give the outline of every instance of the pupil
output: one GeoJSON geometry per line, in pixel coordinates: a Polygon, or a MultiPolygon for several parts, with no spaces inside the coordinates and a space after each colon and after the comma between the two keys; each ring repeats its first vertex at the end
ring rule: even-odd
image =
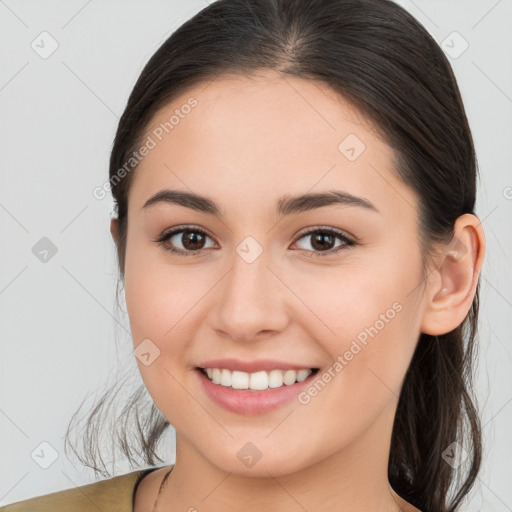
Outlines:
{"type": "Polygon", "coordinates": [[[312,245],[317,249],[321,249],[326,250],[326,246],[330,245],[330,242],[332,242],[332,235],[326,234],[317,234],[313,237],[313,241],[312,245]]]}
{"type": "Polygon", "coordinates": [[[187,247],[187,244],[191,244],[193,246],[187,248],[191,249],[200,249],[203,236],[198,233],[190,232],[183,235],[185,241],[183,245],[187,247]]]}

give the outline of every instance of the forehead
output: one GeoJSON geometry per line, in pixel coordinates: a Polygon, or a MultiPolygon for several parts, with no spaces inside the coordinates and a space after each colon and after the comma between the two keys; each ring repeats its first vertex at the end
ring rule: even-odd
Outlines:
{"type": "Polygon", "coordinates": [[[409,206],[415,202],[411,190],[401,190],[406,186],[398,180],[394,171],[393,151],[373,128],[372,123],[339,94],[321,82],[268,72],[251,76],[223,75],[194,87],[175,98],[155,115],[148,125],[143,140],[151,139],[153,147],[143,159],[136,170],[130,196],[140,206],[147,197],[162,188],[190,189],[197,193],[222,197],[234,204],[252,198],[264,198],[272,194],[279,197],[283,192],[292,194],[343,188],[356,196],[373,196],[380,204],[404,194],[410,196],[409,206]]]}

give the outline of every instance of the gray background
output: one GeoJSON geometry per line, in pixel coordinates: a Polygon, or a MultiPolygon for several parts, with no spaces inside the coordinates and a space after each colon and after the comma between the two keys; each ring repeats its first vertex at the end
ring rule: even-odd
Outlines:
{"type": "MultiPolygon", "coordinates": [[[[112,199],[94,199],[92,191],[107,180],[109,153],[116,126],[130,91],[144,64],[171,32],[206,5],[205,1],[97,1],[30,1],[0,0],[0,168],[0,315],[1,356],[0,361],[0,505],[94,481],[94,473],[65,458],[62,441],[69,420],[87,394],[94,398],[104,386],[114,382],[119,366],[134,369],[134,386],[141,382],[133,356],[126,314],[115,315],[116,259],[109,231],[112,199]],[[46,236],[58,250],[41,261],[32,250],[46,236]],[[52,38],[59,44],[55,52],[43,59],[40,53],[51,49],[52,38]],[[44,30],[52,36],[39,36],[44,30]]],[[[448,52],[461,89],[475,140],[481,175],[477,211],[485,229],[489,249],[482,275],[478,392],[484,425],[485,461],[470,501],[463,510],[512,511],[512,347],[509,336],[512,329],[511,227],[512,211],[512,0],[415,0],[400,0],[400,4],[410,11],[448,52]],[[461,55],[466,40],[469,46],[461,55]]],[[[161,453],[169,464],[174,461],[173,431],[161,453]]],[[[125,461],[115,461],[115,471],[119,474],[132,470],[125,461]]]]}

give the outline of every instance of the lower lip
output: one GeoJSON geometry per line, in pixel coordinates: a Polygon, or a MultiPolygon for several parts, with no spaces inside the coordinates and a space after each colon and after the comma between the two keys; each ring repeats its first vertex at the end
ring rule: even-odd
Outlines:
{"type": "Polygon", "coordinates": [[[317,372],[312,373],[303,381],[290,385],[286,385],[276,388],[269,388],[261,391],[239,390],[213,383],[201,370],[195,369],[198,375],[204,389],[210,399],[222,407],[232,412],[248,416],[262,414],[269,412],[276,409],[295,398],[303,389],[310,385],[317,372]]]}

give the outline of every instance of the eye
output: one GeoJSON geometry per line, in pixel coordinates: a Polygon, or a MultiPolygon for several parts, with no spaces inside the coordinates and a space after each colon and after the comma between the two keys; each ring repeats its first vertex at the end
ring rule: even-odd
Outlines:
{"type": "Polygon", "coordinates": [[[311,241],[307,243],[311,248],[308,247],[300,249],[311,252],[310,256],[315,257],[322,257],[332,255],[340,251],[356,244],[355,242],[346,236],[343,232],[327,227],[323,227],[314,229],[302,234],[299,238],[299,240],[304,238],[306,239],[309,237],[311,241]],[[338,246],[334,245],[336,238],[342,242],[338,246]]]}
{"type": "MultiPolygon", "coordinates": [[[[202,229],[191,226],[185,227],[181,226],[164,233],[154,241],[162,244],[163,248],[168,252],[182,256],[198,255],[205,249],[213,247],[206,247],[205,243],[207,239],[211,239],[207,233],[202,229]]],[[[331,255],[357,244],[342,232],[328,227],[323,227],[311,230],[301,234],[298,240],[309,238],[310,236],[311,240],[308,245],[312,248],[302,248],[299,250],[309,252],[311,257],[321,257],[331,255]],[[334,245],[336,238],[342,242],[338,246],[334,245]]]]}
{"type": "Polygon", "coordinates": [[[189,227],[185,228],[179,227],[165,233],[154,241],[161,243],[164,249],[169,252],[183,256],[195,255],[205,249],[205,240],[210,238],[201,228],[189,227]],[[175,248],[177,244],[179,248],[175,248]],[[179,247],[180,243],[182,247],[179,247]]]}

